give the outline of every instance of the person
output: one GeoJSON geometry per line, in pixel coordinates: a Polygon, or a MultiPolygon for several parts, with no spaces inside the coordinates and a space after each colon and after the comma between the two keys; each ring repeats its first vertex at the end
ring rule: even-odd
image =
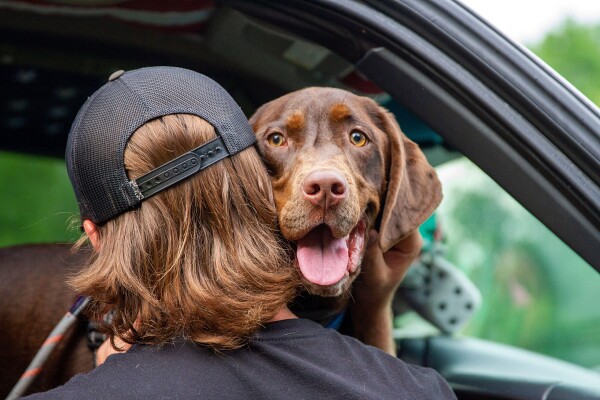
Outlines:
{"type": "Polygon", "coordinates": [[[79,204],[85,232],[95,251],[89,265],[70,280],[75,289],[92,298],[90,312],[96,320],[112,309],[112,319],[103,322],[108,335],[132,346],[128,351],[109,356],[103,364],[88,373],[78,375],[59,388],[27,397],[33,399],[104,398],[108,399],[165,398],[242,399],[345,398],[435,399],[456,398],[447,384],[434,370],[416,367],[309,320],[299,319],[287,309],[299,285],[290,251],[279,234],[269,178],[253,145],[254,135],[244,115],[226,91],[209,78],[196,72],[173,67],[152,67],[114,74],[81,108],[70,130],[66,155],[68,172],[79,204]]]}

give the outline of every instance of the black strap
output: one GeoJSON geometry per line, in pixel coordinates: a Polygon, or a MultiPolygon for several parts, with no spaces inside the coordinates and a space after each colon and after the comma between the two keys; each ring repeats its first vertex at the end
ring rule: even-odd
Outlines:
{"type": "Polygon", "coordinates": [[[104,342],[107,338],[105,335],[97,331],[97,324],[92,321],[88,321],[87,330],[87,344],[89,349],[95,352],[104,342]]]}
{"type": "Polygon", "coordinates": [[[230,155],[220,136],[179,157],[159,167],[135,180],[134,184],[137,188],[137,193],[141,196],[140,200],[147,198],[196,173],[222,159],[230,155]]]}

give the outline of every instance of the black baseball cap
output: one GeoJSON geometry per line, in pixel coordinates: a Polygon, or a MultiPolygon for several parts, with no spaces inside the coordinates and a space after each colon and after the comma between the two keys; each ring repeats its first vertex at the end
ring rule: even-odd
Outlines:
{"type": "Polygon", "coordinates": [[[224,158],[237,153],[253,144],[255,137],[246,117],[232,97],[215,81],[197,72],[181,68],[160,66],[143,68],[125,72],[117,71],[110,76],[109,81],[88,98],[77,114],[70,131],[66,151],[66,164],[79,206],[82,219],[89,219],[99,225],[127,211],[139,206],[142,201],[224,158]],[[130,136],[143,124],[158,117],[178,113],[196,115],[213,125],[218,137],[134,180],[128,179],[124,165],[124,152],[130,136]]]}

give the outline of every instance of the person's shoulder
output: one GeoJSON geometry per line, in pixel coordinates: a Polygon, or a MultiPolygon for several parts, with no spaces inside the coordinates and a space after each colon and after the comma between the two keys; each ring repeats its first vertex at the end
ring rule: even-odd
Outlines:
{"type": "Polygon", "coordinates": [[[127,372],[133,368],[139,357],[133,352],[120,353],[114,354],[108,357],[105,363],[85,373],[81,373],[76,375],[63,385],[48,391],[34,394],[23,398],[27,400],[73,399],[89,398],[102,399],[107,399],[120,398],[119,396],[115,397],[110,389],[121,385],[120,380],[127,378],[127,372]]]}
{"type": "Polygon", "coordinates": [[[329,376],[338,376],[348,380],[345,385],[369,388],[382,399],[452,399],[456,398],[449,386],[441,376],[433,369],[411,365],[372,346],[366,345],[355,338],[341,334],[335,330],[326,328],[312,321],[300,319],[293,319],[267,324],[264,330],[257,334],[251,344],[261,350],[248,354],[277,354],[296,368],[306,367],[305,373],[309,375],[318,370],[329,376]]]}
{"type": "Polygon", "coordinates": [[[24,398],[28,400],[71,399],[93,398],[98,399],[121,399],[142,398],[144,387],[152,387],[157,386],[156,382],[163,379],[163,376],[176,373],[193,362],[194,353],[200,353],[193,344],[182,343],[175,345],[151,346],[135,345],[125,353],[119,353],[109,356],[103,364],[86,373],[76,375],[63,385],[49,391],[35,394],[24,398]]]}
{"type": "Polygon", "coordinates": [[[328,334],[339,341],[343,342],[354,356],[359,359],[364,366],[374,373],[373,376],[378,376],[382,384],[389,385],[401,385],[405,391],[407,388],[410,392],[415,393],[415,398],[422,399],[456,399],[455,395],[447,382],[438,372],[431,368],[410,364],[375,347],[365,344],[354,338],[333,331],[328,334]]]}
{"type": "MultiPolygon", "coordinates": [[[[90,388],[89,383],[89,376],[94,370],[89,372],[76,375],[63,385],[45,392],[35,393],[21,399],[26,400],[49,400],[58,399],[63,400],[76,399],[80,399],[86,396],[86,394],[90,388]]],[[[94,398],[98,399],[102,398],[102,392],[98,392],[94,398]]]]}

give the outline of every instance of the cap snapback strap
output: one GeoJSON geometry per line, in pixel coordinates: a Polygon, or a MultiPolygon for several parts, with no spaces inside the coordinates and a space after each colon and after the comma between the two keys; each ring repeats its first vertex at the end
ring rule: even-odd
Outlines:
{"type": "Polygon", "coordinates": [[[219,135],[218,137],[194,149],[134,180],[130,181],[139,200],[145,199],[196,173],[222,159],[230,155],[222,139],[219,135]]]}

